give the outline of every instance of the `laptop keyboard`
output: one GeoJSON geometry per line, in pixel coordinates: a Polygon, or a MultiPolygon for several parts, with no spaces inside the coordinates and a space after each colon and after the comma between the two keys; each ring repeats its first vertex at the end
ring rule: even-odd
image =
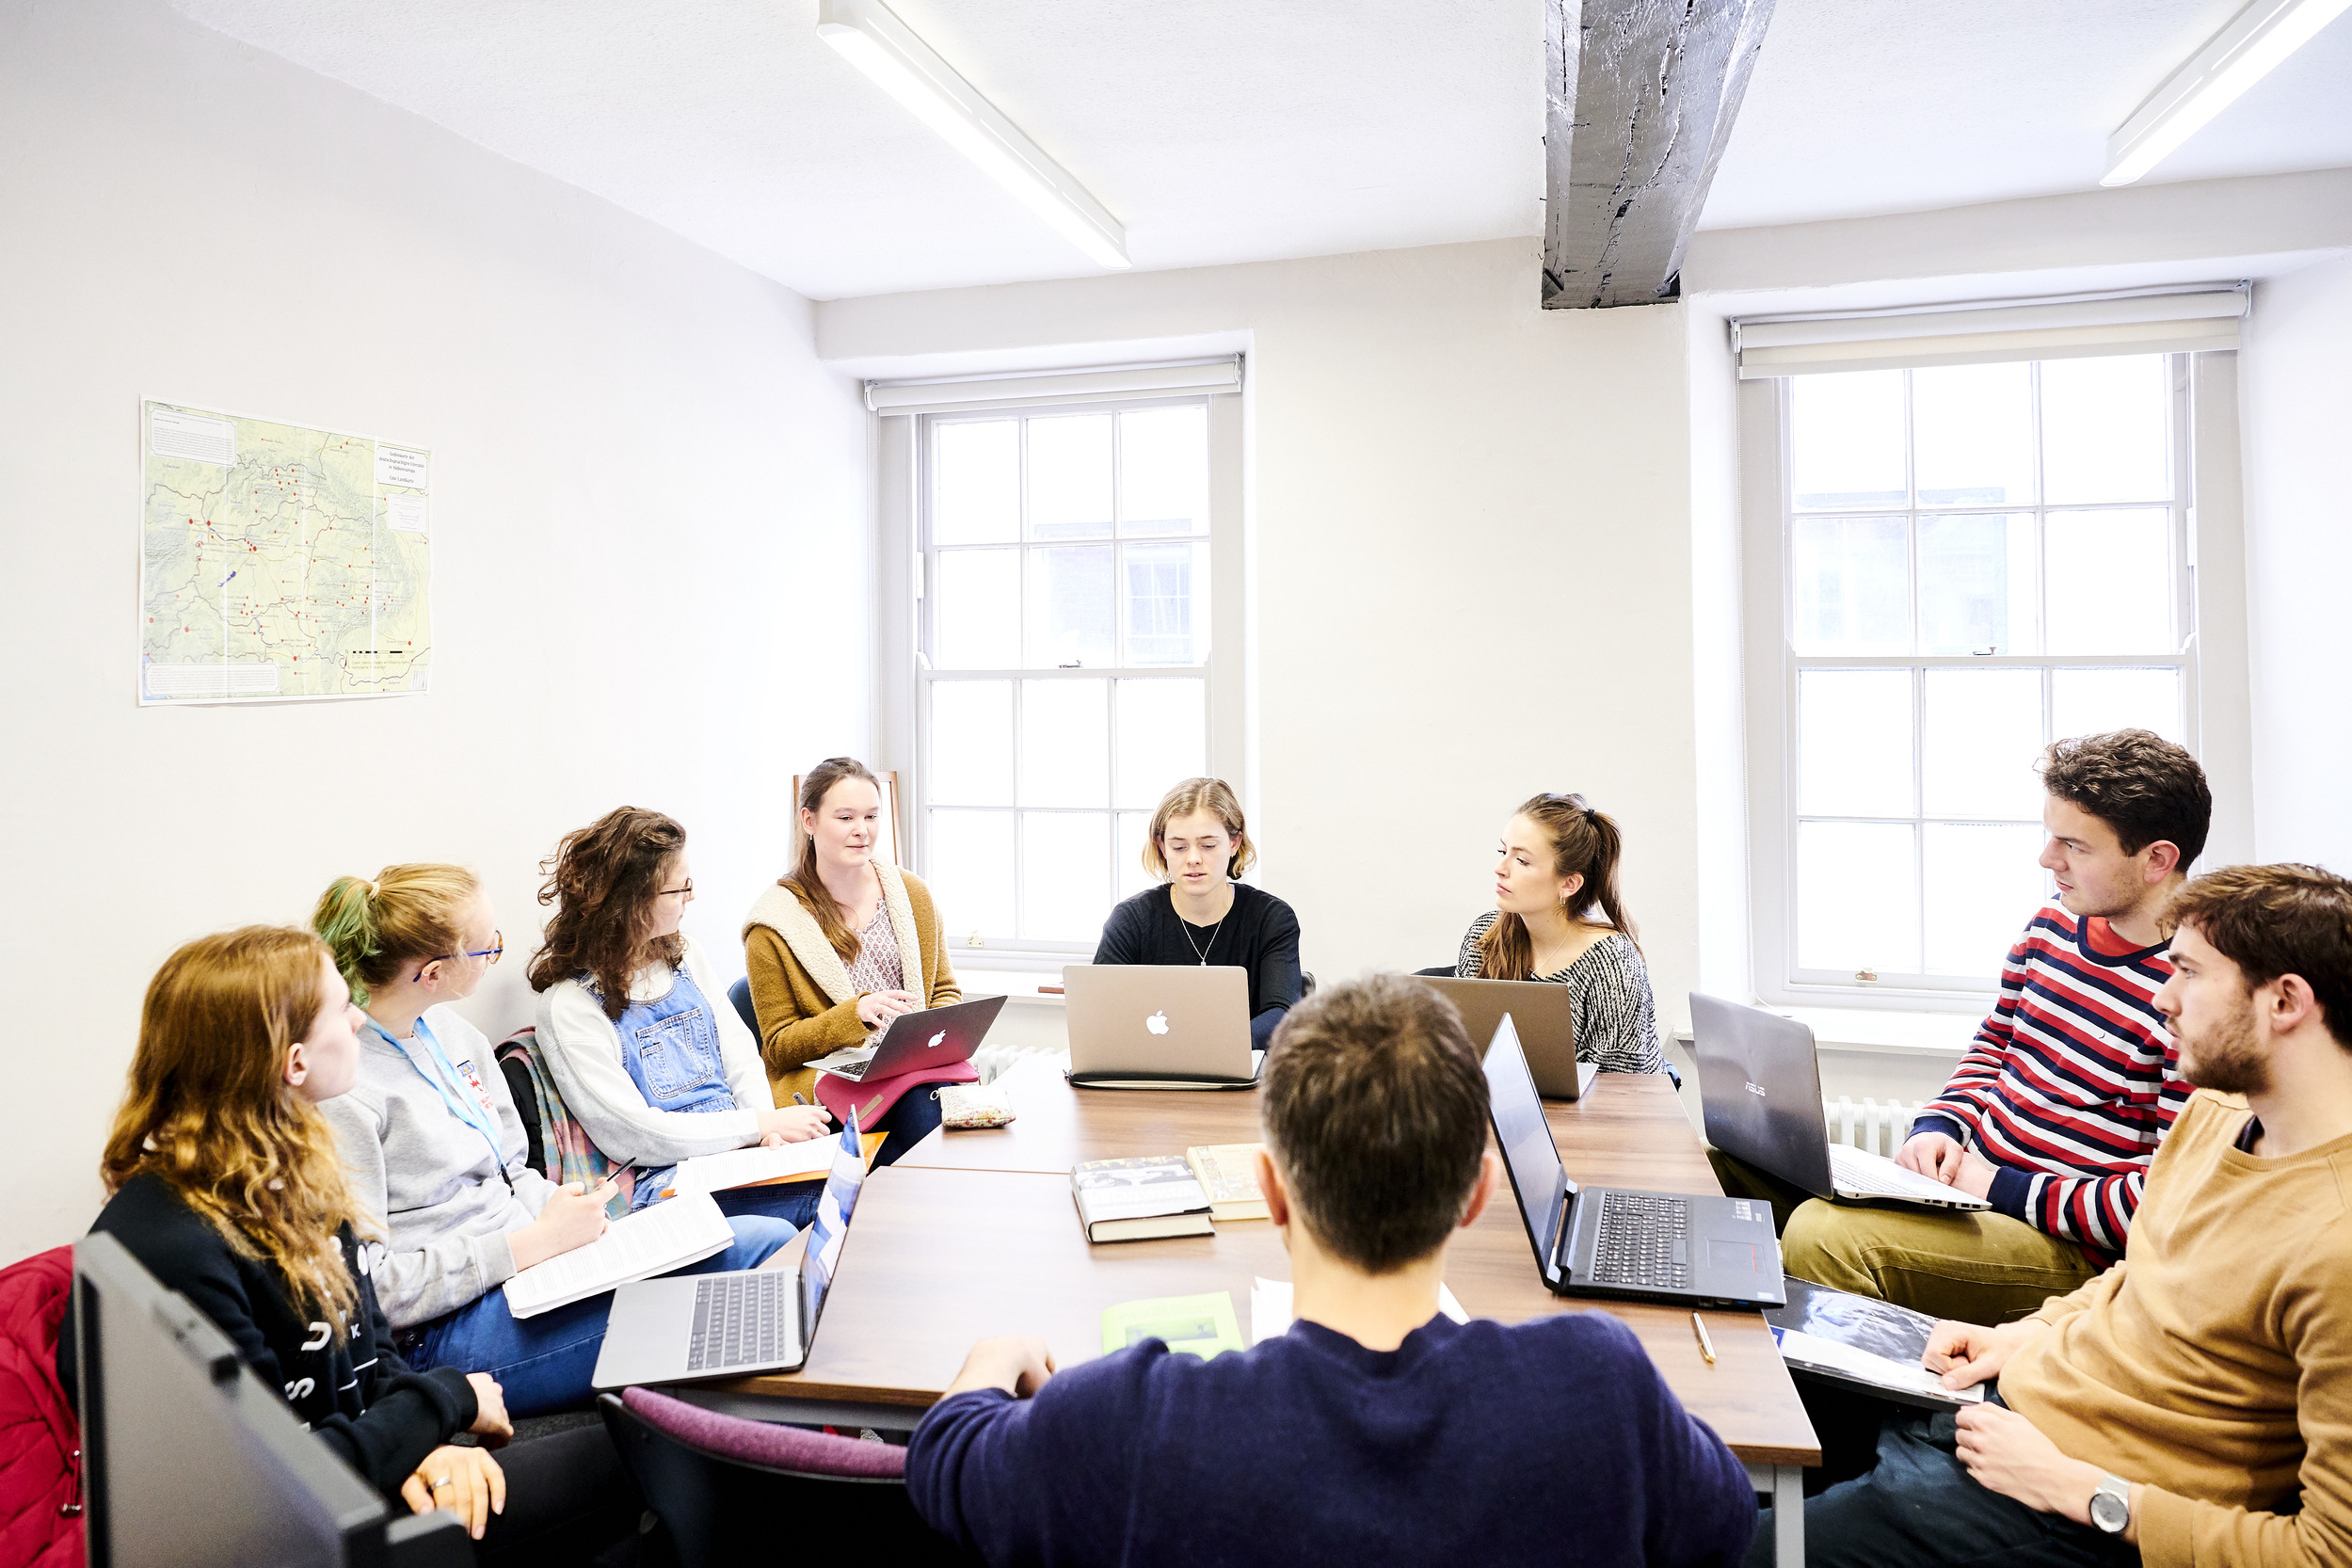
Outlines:
{"type": "Polygon", "coordinates": [[[835,1075],[855,1080],[862,1080],[872,1064],[873,1059],[870,1057],[862,1061],[843,1064],[826,1069],[835,1075]]]}
{"type": "Polygon", "coordinates": [[[794,1271],[772,1269],[700,1280],[697,1285],[687,1370],[700,1371],[788,1359],[789,1312],[797,1277],[794,1271]]]}
{"type": "Polygon", "coordinates": [[[1680,1198],[1609,1191],[1601,1193],[1601,1214],[1591,1273],[1593,1283],[1609,1286],[1687,1289],[1689,1283],[1687,1236],[1688,1204],[1680,1198]]]}
{"type": "Polygon", "coordinates": [[[1881,1158],[1871,1158],[1866,1152],[1832,1144],[1831,1151],[1833,1182],[1836,1187],[1871,1194],[1925,1201],[1968,1202],[1968,1195],[1940,1182],[1920,1176],[1881,1158]]]}

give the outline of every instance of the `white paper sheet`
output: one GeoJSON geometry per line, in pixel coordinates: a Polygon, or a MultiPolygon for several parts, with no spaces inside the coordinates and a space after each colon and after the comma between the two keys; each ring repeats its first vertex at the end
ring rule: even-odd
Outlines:
{"type": "Polygon", "coordinates": [[[597,1240],[521,1271],[504,1283],[511,1314],[520,1320],[630,1282],[670,1272],[722,1251],[733,1241],[733,1231],[711,1196],[704,1192],[656,1203],[614,1222],[597,1240]]]}
{"type": "MultiPolygon", "coordinates": [[[[1254,1278],[1251,1293],[1251,1343],[1255,1345],[1287,1333],[1294,1320],[1292,1282],[1270,1280],[1259,1275],[1254,1278]]],[[[1456,1322],[1467,1322],[1468,1314],[1446,1285],[1441,1282],[1438,1297],[1439,1311],[1456,1322]]]]}
{"type": "Polygon", "coordinates": [[[1939,1375],[1920,1366],[1902,1363],[1829,1339],[1792,1330],[1774,1329],[1784,1361],[1856,1377],[1891,1388],[1898,1388],[1960,1402],[1979,1402],[1985,1398],[1982,1385],[1955,1390],[1944,1387],[1939,1375]]]}
{"type": "Polygon", "coordinates": [[[834,1136],[824,1136],[776,1146],[752,1146],[679,1161],[671,1187],[677,1196],[713,1192],[777,1177],[818,1174],[829,1170],[839,1139],[834,1136]]]}

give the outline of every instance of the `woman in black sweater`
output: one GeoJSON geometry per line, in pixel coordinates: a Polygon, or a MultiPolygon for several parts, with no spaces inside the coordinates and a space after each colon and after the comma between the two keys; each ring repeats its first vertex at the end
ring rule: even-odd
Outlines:
{"type": "MultiPolygon", "coordinates": [[[[168,959],[149,987],[125,1097],[107,1143],[101,1172],[112,1195],[92,1229],[111,1233],[166,1287],[189,1297],[328,1447],[383,1494],[421,1513],[439,1506],[457,1512],[478,1541],[504,1508],[506,1476],[488,1451],[512,1434],[497,1382],[448,1367],[414,1373],[394,1354],[367,1274],[381,1244],[357,1239],[336,1141],[314,1103],[346,1091],[357,1075],[359,1014],[323,943],[300,929],[251,927],[189,942],[168,959]],[[486,1446],[451,1446],[457,1432],[473,1432],[486,1446]]],[[[60,1339],[58,1372],[70,1394],[78,1383],[73,1337],[60,1339]]]]}
{"type": "Polygon", "coordinates": [[[1262,1049],[1301,992],[1298,923],[1291,908],[1279,898],[1236,880],[1256,858],[1237,797],[1224,780],[1204,777],[1184,780],[1168,792],[1154,814],[1142,855],[1143,864],[1163,883],[1117,904],[1105,923],[1093,962],[1097,965],[1234,965],[1247,969],[1253,1048],[1262,1049]]]}

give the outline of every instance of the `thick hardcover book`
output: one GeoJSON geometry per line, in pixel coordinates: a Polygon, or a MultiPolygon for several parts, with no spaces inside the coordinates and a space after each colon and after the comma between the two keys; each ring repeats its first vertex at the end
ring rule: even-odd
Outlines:
{"type": "Polygon", "coordinates": [[[1192,1146],[1186,1151],[1186,1160],[1208,1198],[1214,1221],[1219,1223],[1269,1218],[1269,1208],[1257,1181],[1255,1157],[1265,1145],[1256,1143],[1192,1146]]]}
{"type": "Polygon", "coordinates": [[[1072,1176],[1073,1196],[1089,1242],[1132,1240],[1175,1236],[1213,1234],[1209,1198],[1186,1160],[1180,1156],[1157,1156],[1091,1161],[1075,1166],[1072,1176]]]}
{"type": "Polygon", "coordinates": [[[1791,1373],[1859,1390],[1895,1402],[1932,1409],[1949,1409],[1983,1400],[1982,1386],[1953,1390],[1943,1387],[1940,1374],[1928,1371],[1921,1362],[1935,1320],[1900,1305],[1824,1287],[1788,1275],[1785,1279],[1787,1304],[1764,1312],[1791,1373]]]}

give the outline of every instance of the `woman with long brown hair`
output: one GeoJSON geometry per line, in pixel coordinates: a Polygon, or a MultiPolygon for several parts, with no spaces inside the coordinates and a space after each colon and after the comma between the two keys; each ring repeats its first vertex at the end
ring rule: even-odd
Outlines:
{"type": "MultiPolygon", "coordinates": [[[[904,1013],[950,1004],[963,996],[945,952],[940,918],[926,884],[874,853],[882,827],[880,786],[873,774],[855,758],[836,757],[820,763],[803,778],[797,808],[802,844],[796,866],[756,902],[744,927],[746,970],[769,1074],[776,1094],[814,1094],[816,1072],[808,1064],[844,1048],[857,1046],[904,1013]]],[[[875,1162],[888,1165],[939,1124],[939,1107],[929,1092],[904,1093],[867,1130],[888,1134],[875,1162]]]]}
{"type": "MultiPolygon", "coordinates": [[[[680,929],[694,890],[683,827],[661,812],[623,806],[564,838],[547,863],[540,901],[556,908],[527,978],[539,995],[536,1043],[568,1107],[605,1158],[635,1167],[631,1208],[657,1201],[677,1160],[754,1144],[805,1141],[826,1130],[825,1113],[804,1104],[776,1109],[758,1048],[701,949],[680,929]]],[[[761,1216],[792,1226],[770,1238],[778,1248],[814,1215],[818,1183],[737,1189],[717,1195],[742,1240],[761,1216]]]]}
{"type": "MultiPolygon", "coordinates": [[[[135,1057],[100,1170],[110,1197],[92,1228],[114,1236],[165,1286],[184,1295],[233,1342],[240,1355],[332,1451],[386,1495],[422,1512],[440,1506],[461,1512],[478,1540],[504,1504],[505,1477],[487,1448],[449,1446],[453,1434],[470,1431],[499,1446],[512,1433],[497,1382],[448,1367],[415,1372],[390,1352],[389,1332],[368,1275],[377,1247],[355,1236],[356,1213],[335,1138],[316,1105],[348,1090],[357,1074],[361,1016],[324,944],[300,929],[252,926],[196,940],[171,954],[148,987],[135,1057]]],[[[57,1370],[70,1392],[79,1380],[73,1336],[60,1339],[57,1370]]]]}
{"type": "Polygon", "coordinates": [[[1496,908],[1470,924],[1454,968],[1457,977],[1561,983],[1570,987],[1576,1056],[1613,1072],[1659,1072],[1665,1064],[1655,1024],[1655,1004],[1646,967],[1617,887],[1624,840],[1617,824],[1577,794],[1544,793],[1526,801],[1505,825],[1496,874],[1496,908]]]}

